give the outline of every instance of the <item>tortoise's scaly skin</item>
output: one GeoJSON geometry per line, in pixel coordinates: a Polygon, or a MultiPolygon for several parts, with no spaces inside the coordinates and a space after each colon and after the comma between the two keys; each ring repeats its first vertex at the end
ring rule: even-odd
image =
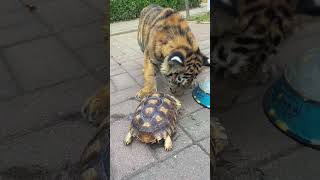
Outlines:
{"type": "Polygon", "coordinates": [[[134,113],[130,116],[131,124],[127,135],[124,140],[124,142],[126,145],[130,144],[135,137],[139,140],[144,143],[154,143],[158,142],[163,139],[165,140],[164,147],[165,145],[165,150],[172,150],[172,145],[171,136],[175,133],[176,129],[177,113],[181,106],[181,102],[174,97],[170,95],[162,93],[153,93],[142,100],[137,108],[134,113]]]}

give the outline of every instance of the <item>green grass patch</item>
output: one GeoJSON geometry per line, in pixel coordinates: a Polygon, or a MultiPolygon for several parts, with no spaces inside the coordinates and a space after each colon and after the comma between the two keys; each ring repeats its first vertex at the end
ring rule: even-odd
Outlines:
{"type": "Polygon", "coordinates": [[[191,16],[188,18],[186,19],[189,21],[196,21],[198,23],[206,22],[210,22],[210,12],[205,12],[207,13],[203,13],[195,16],[191,16]]]}
{"type": "MultiPolygon", "coordinates": [[[[110,3],[110,18],[111,22],[123,21],[138,18],[142,9],[147,6],[151,4],[157,4],[163,7],[169,7],[176,10],[180,11],[185,9],[185,1],[183,0],[111,0],[110,3]]],[[[189,4],[190,8],[199,7],[200,5],[200,1],[202,0],[189,0],[189,4]]]]}

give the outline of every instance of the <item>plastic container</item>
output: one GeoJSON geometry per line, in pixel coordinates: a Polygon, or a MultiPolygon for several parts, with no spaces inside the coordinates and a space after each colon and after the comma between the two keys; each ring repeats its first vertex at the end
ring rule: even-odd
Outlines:
{"type": "Polygon", "coordinates": [[[320,49],[312,49],[286,67],[284,75],[277,81],[276,81],[266,93],[263,100],[263,107],[266,114],[273,124],[285,133],[302,143],[318,148],[320,147],[320,49]]]}

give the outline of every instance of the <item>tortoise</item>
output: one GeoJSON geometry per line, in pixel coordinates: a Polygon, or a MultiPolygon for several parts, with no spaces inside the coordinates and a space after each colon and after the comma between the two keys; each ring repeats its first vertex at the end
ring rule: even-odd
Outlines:
{"type": "Polygon", "coordinates": [[[124,140],[125,145],[129,145],[135,137],[139,140],[144,143],[155,143],[164,140],[164,147],[166,151],[172,150],[172,143],[171,136],[175,133],[176,129],[177,114],[179,109],[181,108],[181,104],[179,100],[172,96],[168,94],[156,92],[144,97],[138,106],[133,114],[128,117],[131,122],[129,130],[124,140]]]}

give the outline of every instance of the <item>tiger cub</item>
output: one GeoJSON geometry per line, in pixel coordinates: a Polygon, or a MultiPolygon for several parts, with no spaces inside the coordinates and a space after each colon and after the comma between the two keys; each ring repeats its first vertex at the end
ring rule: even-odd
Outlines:
{"type": "Polygon", "coordinates": [[[149,5],[141,11],[139,22],[137,40],[142,52],[144,53],[144,87],[136,94],[136,98],[139,100],[156,90],[155,72],[163,75],[169,84],[169,87],[172,93],[176,93],[190,87],[193,81],[201,71],[202,66],[209,66],[210,62],[209,58],[202,54],[197,43],[197,42],[186,21],[179,13],[169,8],[163,8],[157,5],[149,5]]]}
{"type": "MultiPolygon", "coordinates": [[[[271,55],[277,53],[277,46],[288,36],[292,33],[295,25],[295,11],[298,0],[239,0],[237,5],[238,15],[238,23],[239,31],[227,34],[224,34],[218,37],[213,37],[212,41],[215,41],[212,54],[213,54],[213,68],[215,72],[221,73],[225,76],[230,76],[259,83],[263,83],[269,80],[274,72],[272,66],[267,65],[267,58],[271,55]]],[[[219,24],[219,19],[217,19],[217,23],[219,24]]]]}

